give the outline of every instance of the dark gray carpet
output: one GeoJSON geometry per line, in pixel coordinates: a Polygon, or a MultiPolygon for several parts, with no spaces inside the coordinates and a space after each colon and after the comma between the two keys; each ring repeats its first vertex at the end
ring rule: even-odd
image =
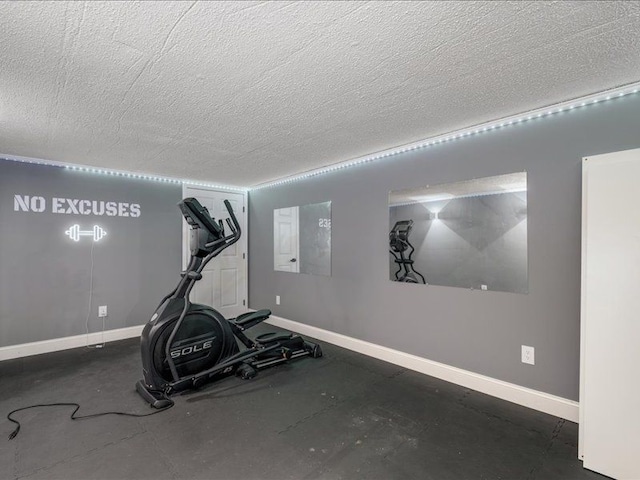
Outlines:
{"type": "MultiPolygon", "coordinates": [[[[138,339],[111,343],[101,350],[83,348],[0,363],[0,434],[0,478],[59,479],[367,479],[545,479],[598,479],[606,478],[584,469],[577,457],[577,425],[324,343],[324,358],[306,358],[260,372],[254,380],[226,379],[177,398],[175,408],[149,418],[105,417],[76,421],[68,420],[72,407],[39,408],[17,414],[23,429],[13,441],[6,440],[14,425],[4,418],[12,409],[37,403],[80,402],[80,415],[113,410],[143,413],[150,411],[133,389],[141,375],[138,339]]],[[[254,329],[256,334],[275,329],[262,325],[254,329]]]]}

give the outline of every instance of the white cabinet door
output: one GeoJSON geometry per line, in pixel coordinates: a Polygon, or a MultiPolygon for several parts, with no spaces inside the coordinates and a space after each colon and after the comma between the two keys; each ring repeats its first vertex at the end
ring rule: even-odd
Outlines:
{"type": "Polygon", "coordinates": [[[580,425],[580,454],[583,458],[585,468],[619,479],[640,479],[640,190],[640,149],[626,151],[589,157],[583,160],[582,310],[580,425]]]}

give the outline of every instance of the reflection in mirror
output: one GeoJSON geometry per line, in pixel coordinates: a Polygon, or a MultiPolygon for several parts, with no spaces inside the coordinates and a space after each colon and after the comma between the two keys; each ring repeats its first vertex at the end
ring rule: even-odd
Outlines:
{"type": "Polygon", "coordinates": [[[389,241],[390,279],[397,282],[439,285],[521,293],[528,293],[527,245],[527,172],[509,174],[440,185],[393,191],[389,194],[389,241]]]}
{"type": "Polygon", "coordinates": [[[283,208],[274,210],[274,270],[281,271],[331,276],[331,201],[321,203],[283,208]]]}
{"type": "Polygon", "coordinates": [[[399,282],[410,283],[426,283],[425,278],[414,269],[412,255],[415,250],[409,241],[409,235],[413,226],[413,220],[398,220],[395,223],[389,235],[390,247],[390,252],[394,257],[394,261],[397,265],[398,269],[394,274],[394,280],[399,282]]]}

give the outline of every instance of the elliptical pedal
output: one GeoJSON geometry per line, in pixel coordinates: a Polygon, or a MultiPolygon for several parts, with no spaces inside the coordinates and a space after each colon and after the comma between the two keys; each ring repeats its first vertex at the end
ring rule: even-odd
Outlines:
{"type": "Polygon", "coordinates": [[[270,332],[259,335],[255,338],[256,343],[263,345],[272,343],[277,342],[285,342],[292,339],[293,334],[289,333],[279,332],[270,332]]]}

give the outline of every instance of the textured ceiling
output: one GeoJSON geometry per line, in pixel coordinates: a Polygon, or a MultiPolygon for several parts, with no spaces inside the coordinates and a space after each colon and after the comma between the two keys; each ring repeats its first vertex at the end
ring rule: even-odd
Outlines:
{"type": "Polygon", "coordinates": [[[349,159],[444,132],[640,80],[640,2],[343,2],[0,2],[0,153],[248,186],[349,159]]]}

